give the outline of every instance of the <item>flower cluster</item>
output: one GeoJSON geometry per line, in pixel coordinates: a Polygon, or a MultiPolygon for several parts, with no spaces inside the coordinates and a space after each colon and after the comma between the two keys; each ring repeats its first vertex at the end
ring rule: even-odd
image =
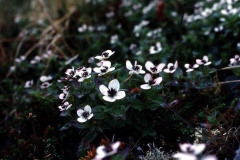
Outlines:
{"type": "Polygon", "coordinates": [[[48,82],[48,81],[52,80],[52,76],[48,75],[50,76],[44,76],[44,75],[40,77],[40,81],[43,82],[41,86],[39,87],[42,89],[47,88],[53,84],[48,82]]]}
{"type": "Polygon", "coordinates": [[[208,60],[208,56],[205,55],[203,58],[204,59],[196,59],[196,64],[190,65],[192,64],[186,64],[183,66],[187,69],[186,72],[188,72],[195,71],[193,70],[199,67],[199,65],[203,65],[206,66],[211,64],[212,63],[208,60]]]}

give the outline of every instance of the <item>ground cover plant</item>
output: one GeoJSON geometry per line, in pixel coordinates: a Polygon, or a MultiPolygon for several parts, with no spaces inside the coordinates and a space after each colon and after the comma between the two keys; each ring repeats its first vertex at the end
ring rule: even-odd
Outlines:
{"type": "Polygon", "coordinates": [[[239,66],[240,62],[239,52],[240,48],[240,3],[236,0],[181,1],[119,0],[113,1],[109,0],[51,1],[38,0],[21,3],[8,1],[1,2],[0,37],[1,74],[0,97],[1,114],[0,133],[0,141],[1,159],[71,159],[92,160],[109,159],[113,160],[130,159],[186,159],[193,160],[238,159],[239,138],[240,72],[239,66]]]}

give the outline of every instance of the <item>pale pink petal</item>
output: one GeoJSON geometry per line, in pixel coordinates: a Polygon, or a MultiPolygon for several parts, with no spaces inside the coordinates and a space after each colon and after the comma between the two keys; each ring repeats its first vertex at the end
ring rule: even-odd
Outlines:
{"type": "Polygon", "coordinates": [[[111,67],[113,68],[109,68],[108,71],[109,72],[115,70],[115,67],[111,67]]]}
{"type": "Polygon", "coordinates": [[[144,84],[140,86],[142,89],[150,89],[152,87],[148,84],[144,84]]]}
{"type": "Polygon", "coordinates": [[[116,101],[116,98],[115,97],[103,96],[103,98],[105,101],[112,102],[116,101]]]}
{"type": "Polygon", "coordinates": [[[104,85],[100,85],[99,88],[100,91],[103,95],[107,96],[108,95],[108,91],[109,89],[104,85]]]}
{"type": "Polygon", "coordinates": [[[88,120],[82,117],[78,117],[80,118],[77,118],[77,122],[78,121],[82,123],[87,121],[88,120]]]}
{"type": "Polygon", "coordinates": [[[148,83],[150,79],[151,81],[152,79],[152,78],[151,74],[147,73],[146,75],[145,73],[144,80],[147,84],[148,83]]]}
{"type": "Polygon", "coordinates": [[[174,65],[175,70],[177,67],[178,69],[178,62],[176,61],[174,65]]]}
{"type": "Polygon", "coordinates": [[[89,120],[90,119],[93,117],[93,113],[91,113],[88,117],[87,119],[89,120]]]}
{"type": "Polygon", "coordinates": [[[185,64],[184,67],[188,69],[190,66],[190,64],[185,64]]]}
{"type": "Polygon", "coordinates": [[[205,59],[205,62],[208,62],[208,56],[205,55],[203,58],[204,61],[205,59]]]}
{"type": "Polygon", "coordinates": [[[99,68],[94,68],[94,70],[93,68],[94,72],[99,73],[101,73],[101,69],[99,68]]]}
{"type": "Polygon", "coordinates": [[[162,77],[159,77],[155,79],[154,78],[155,84],[151,85],[153,86],[158,85],[161,83],[162,79],[162,77]]]}
{"type": "Polygon", "coordinates": [[[78,109],[77,111],[77,115],[79,116],[83,116],[82,115],[85,111],[81,109],[78,109]]]}
{"type": "Polygon", "coordinates": [[[202,60],[198,59],[196,59],[196,63],[200,65],[203,64],[202,60]]]}
{"type": "Polygon", "coordinates": [[[203,157],[202,160],[217,160],[217,157],[213,155],[208,155],[210,156],[203,157]]]}
{"type": "Polygon", "coordinates": [[[194,70],[193,69],[190,69],[186,70],[186,72],[190,72],[194,70]]]}
{"type": "Polygon", "coordinates": [[[158,65],[157,68],[158,72],[161,72],[163,68],[164,68],[166,64],[164,63],[162,63],[158,65]]]}
{"type": "Polygon", "coordinates": [[[208,62],[203,65],[207,66],[205,65],[210,65],[211,63],[212,62],[208,62]]]}
{"type": "Polygon", "coordinates": [[[120,91],[116,93],[118,94],[114,97],[117,99],[121,99],[125,97],[126,95],[124,91],[120,91]]]}
{"type": "Polygon", "coordinates": [[[198,68],[200,66],[198,64],[194,64],[193,67],[194,68],[198,68]]]}
{"type": "Polygon", "coordinates": [[[100,60],[105,59],[101,56],[96,56],[95,58],[100,60]]]}
{"type": "Polygon", "coordinates": [[[111,88],[116,90],[117,92],[119,90],[120,86],[119,81],[117,79],[113,79],[115,80],[110,81],[108,88],[110,89],[111,88]]]}
{"type": "Polygon", "coordinates": [[[84,110],[88,112],[89,113],[91,113],[91,107],[88,105],[87,104],[84,108],[84,110]]]}
{"type": "Polygon", "coordinates": [[[165,74],[166,73],[170,73],[171,71],[167,68],[168,69],[164,69],[165,74]]]}
{"type": "Polygon", "coordinates": [[[128,70],[132,70],[132,66],[133,67],[130,61],[128,59],[126,62],[126,67],[128,70]]]}
{"type": "Polygon", "coordinates": [[[145,63],[145,68],[149,71],[151,72],[151,68],[155,67],[155,66],[152,62],[148,61],[145,63]]]}
{"type": "Polygon", "coordinates": [[[118,141],[113,144],[111,146],[113,150],[117,150],[120,145],[120,142],[118,141]]]}

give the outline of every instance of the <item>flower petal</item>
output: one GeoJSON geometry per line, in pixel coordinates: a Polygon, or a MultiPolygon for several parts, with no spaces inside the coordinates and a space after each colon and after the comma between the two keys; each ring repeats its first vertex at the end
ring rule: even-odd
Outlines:
{"type": "Polygon", "coordinates": [[[195,156],[196,155],[200,154],[205,148],[207,146],[204,144],[194,144],[193,147],[195,156]]]}
{"type": "Polygon", "coordinates": [[[81,109],[79,109],[77,110],[77,114],[80,118],[82,115],[85,111],[81,109]]]}
{"type": "Polygon", "coordinates": [[[115,97],[103,96],[103,98],[105,101],[112,102],[116,101],[116,98],[115,97]]]}
{"type": "Polygon", "coordinates": [[[80,117],[76,120],[82,123],[87,121],[88,120],[82,117],[80,117]]]}
{"type": "Polygon", "coordinates": [[[151,85],[153,86],[158,85],[162,82],[162,77],[159,77],[155,79],[154,78],[155,84],[151,85]]]}
{"type": "Polygon", "coordinates": [[[205,65],[210,65],[211,63],[212,62],[208,62],[203,65],[207,66],[205,65]]]}
{"type": "Polygon", "coordinates": [[[91,113],[88,117],[87,119],[89,120],[90,119],[93,117],[93,113],[91,113]]]}
{"type": "Polygon", "coordinates": [[[196,63],[200,65],[203,64],[202,60],[198,59],[196,59],[196,63]]]}
{"type": "Polygon", "coordinates": [[[117,99],[121,99],[125,97],[126,95],[124,91],[120,91],[116,93],[118,94],[114,97],[117,99]]]}
{"type": "Polygon", "coordinates": [[[100,60],[105,59],[101,56],[96,56],[95,58],[100,60]]]}
{"type": "Polygon", "coordinates": [[[190,65],[191,64],[185,64],[184,67],[188,69],[189,69],[190,65]]]}
{"type": "Polygon", "coordinates": [[[112,67],[111,66],[111,62],[109,61],[104,61],[102,65],[103,66],[104,66],[108,68],[112,67]]]}
{"type": "Polygon", "coordinates": [[[116,79],[112,79],[114,80],[110,81],[108,88],[110,89],[111,88],[117,90],[115,91],[119,91],[120,85],[118,80],[116,79]]]}
{"type": "Polygon", "coordinates": [[[157,68],[158,72],[161,72],[163,68],[164,68],[166,64],[164,63],[162,63],[158,65],[157,68]]]}
{"type": "Polygon", "coordinates": [[[148,71],[152,72],[151,69],[152,68],[156,66],[152,63],[153,62],[148,61],[145,63],[145,67],[148,71]]]}
{"type": "Polygon", "coordinates": [[[203,61],[204,59],[207,63],[208,61],[208,56],[205,55],[203,58],[203,61]]]}
{"type": "Polygon", "coordinates": [[[94,72],[99,73],[101,73],[101,69],[99,68],[94,68],[94,70],[93,68],[94,72]]]}
{"type": "Polygon", "coordinates": [[[144,84],[140,86],[142,89],[150,89],[152,87],[148,84],[144,84]]]}
{"type": "Polygon", "coordinates": [[[151,74],[147,73],[146,75],[145,73],[144,80],[147,84],[148,83],[150,79],[151,81],[152,79],[152,78],[151,74]]]}
{"type": "Polygon", "coordinates": [[[126,62],[126,67],[128,70],[132,70],[132,66],[133,67],[130,61],[128,59],[126,62]]]}
{"type": "Polygon", "coordinates": [[[103,95],[107,96],[108,95],[108,91],[109,89],[104,85],[100,85],[99,88],[100,91],[103,95]]]}
{"type": "Polygon", "coordinates": [[[91,113],[91,107],[88,105],[87,104],[84,108],[85,111],[89,113],[91,113]]]}
{"type": "Polygon", "coordinates": [[[176,158],[179,160],[197,160],[197,157],[195,155],[184,153],[177,153],[175,154],[171,157],[176,158]]]}

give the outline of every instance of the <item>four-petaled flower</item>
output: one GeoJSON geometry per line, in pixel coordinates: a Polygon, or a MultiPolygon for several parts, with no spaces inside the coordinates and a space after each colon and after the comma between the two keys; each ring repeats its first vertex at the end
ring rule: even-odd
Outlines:
{"type": "Polygon", "coordinates": [[[166,64],[162,63],[157,66],[155,66],[152,62],[148,61],[145,63],[145,68],[153,74],[158,74],[156,73],[162,72],[162,69],[166,66],[164,65],[166,64]]]}
{"type": "Polygon", "coordinates": [[[194,70],[194,69],[199,67],[199,65],[197,64],[192,65],[188,64],[186,64],[184,65],[187,70],[186,71],[186,72],[190,72],[194,70]]]}
{"type": "Polygon", "coordinates": [[[151,46],[149,50],[150,54],[155,54],[161,51],[162,49],[161,43],[159,42],[158,42],[153,46],[151,46]]]}
{"type": "Polygon", "coordinates": [[[100,73],[97,75],[101,76],[109,72],[114,70],[116,68],[114,67],[111,68],[111,62],[109,61],[104,61],[101,67],[92,69],[97,73],[100,73]]]}
{"type": "Polygon", "coordinates": [[[113,54],[114,54],[114,51],[108,50],[104,51],[101,55],[102,56],[96,56],[95,58],[100,60],[107,59],[113,54]]]}
{"type": "Polygon", "coordinates": [[[81,123],[85,122],[93,117],[93,113],[91,113],[92,111],[91,112],[91,107],[88,105],[87,105],[83,108],[85,109],[79,109],[78,108],[77,113],[79,117],[77,120],[78,121],[81,123]]]}
{"type": "Polygon", "coordinates": [[[24,87],[25,88],[30,88],[33,84],[33,80],[28,80],[30,81],[26,81],[24,87]]]}
{"type": "Polygon", "coordinates": [[[52,84],[48,82],[43,82],[45,83],[41,83],[43,84],[39,87],[42,89],[47,88],[52,85],[52,84]]]}
{"type": "Polygon", "coordinates": [[[100,85],[99,88],[102,94],[104,95],[103,98],[105,101],[112,102],[116,101],[116,100],[124,98],[126,95],[124,91],[119,91],[120,87],[119,81],[117,79],[115,79],[111,81],[110,82],[108,86],[107,88],[105,85],[100,85]]]}
{"type": "Polygon", "coordinates": [[[101,160],[106,157],[113,155],[116,153],[117,153],[119,147],[121,143],[118,141],[110,145],[106,146],[99,146],[96,150],[96,155],[93,160],[101,160]]]}
{"type": "Polygon", "coordinates": [[[77,77],[75,76],[79,77],[78,82],[83,82],[85,78],[86,79],[91,77],[91,74],[92,70],[89,66],[89,68],[84,68],[86,67],[78,69],[77,69],[74,76],[72,77],[77,77]]]}
{"type": "Polygon", "coordinates": [[[146,71],[142,70],[142,66],[141,65],[137,65],[137,61],[136,60],[134,65],[132,65],[132,64],[128,59],[126,62],[126,67],[129,71],[130,69],[129,74],[144,74],[145,72],[146,71]]]}
{"type": "MultiPolygon", "coordinates": [[[[179,145],[182,152],[174,154],[173,157],[173,158],[177,158],[179,160],[198,160],[197,156],[202,153],[203,149],[204,150],[206,146],[205,144],[194,144],[192,145],[188,143],[184,143],[179,145]]],[[[206,156],[200,159],[203,160],[217,160],[217,158],[216,157],[212,155],[207,155],[209,156],[206,156]]]]}
{"type": "Polygon", "coordinates": [[[178,66],[178,62],[176,60],[175,64],[171,63],[170,62],[167,66],[167,69],[164,69],[164,72],[169,73],[174,73],[178,66]]]}
{"type": "Polygon", "coordinates": [[[68,103],[70,102],[63,102],[65,103],[61,106],[59,106],[57,107],[61,110],[59,111],[67,110],[73,105],[68,103]]]}
{"type": "Polygon", "coordinates": [[[158,85],[161,83],[162,79],[162,77],[159,77],[155,79],[152,78],[151,74],[147,73],[144,77],[144,81],[147,83],[140,86],[141,88],[147,90],[145,89],[149,89],[153,86],[158,85]]]}
{"type": "Polygon", "coordinates": [[[203,58],[204,59],[196,59],[196,63],[200,65],[202,65],[202,64],[206,66],[206,65],[210,65],[211,63],[212,62],[208,61],[208,56],[205,55],[203,58]]]}
{"type": "Polygon", "coordinates": [[[232,65],[236,65],[239,61],[240,63],[240,56],[239,55],[235,55],[233,59],[232,57],[230,60],[230,64],[232,65]]]}

